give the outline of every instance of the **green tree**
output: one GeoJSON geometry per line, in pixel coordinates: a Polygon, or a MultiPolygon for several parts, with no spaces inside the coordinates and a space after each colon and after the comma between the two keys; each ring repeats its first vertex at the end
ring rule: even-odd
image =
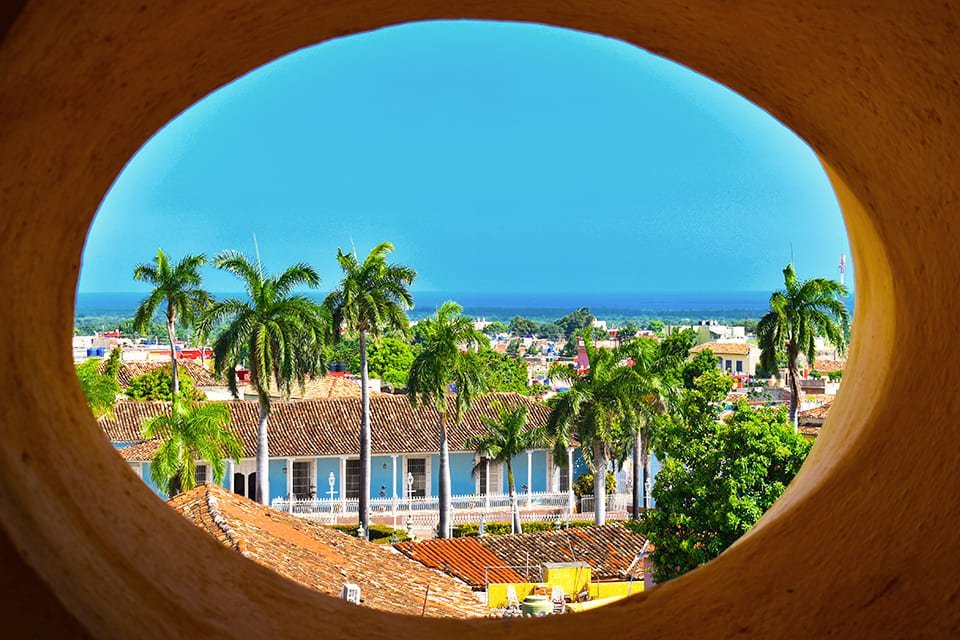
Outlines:
{"type": "Polygon", "coordinates": [[[564,334],[568,339],[580,330],[591,326],[595,318],[590,312],[589,308],[581,307],[571,313],[555,321],[555,324],[560,327],[564,334]]]}
{"type": "Polygon", "coordinates": [[[242,447],[236,436],[229,428],[230,414],[228,406],[223,403],[199,403],[177,395],[171,406],[171,413],[147,419],[142,426],[144,439],[161,439],[161,444],[151,460],[151,476],[155,486],[166,488],[168,497],[195,487],[196,460],[204,460],[210,464],[216,483],[221,483],[226,471],[225,458],[238,461],[243,454],[242,447]]]}
{"type": "Polygon", "coordinates": [[[622,343],[635,338],[640,329],[638,325],[630,320],[617,328],[617,340],[622,343]]]}
{"type": "Polygon", "coordinates": [[[368,366],[371,374],[377,376],[386,383],[396,387],[406,387],[408,375],[417,351],[412,345],[395,335],[385,335],[368,346],[368,366]]]}
{"type": "Polygon", "coordinates": [[[519,352],[521,345],[521,340],[514,338],[508,344],[506,350],[506,355],[515,357],[519,357],[519,352]]]}
{"type": "Polygon", "coordinates": [[[788,381],[791,390],[790,419],[796,430],[800,392],[798,358],[803,353],[811,364],[815,359],[815,336],[820,335],[826,337],[841,353],[845,349],[849,318],[843,299],[847,294],[846,287],[831,279],[823,278],[799,280],[791,263],[783,271],[785,288],[772,293],[769,302],[770,310],[758,321],[757,332],[763,368],[768,371],[775,371],[777,354],[783,354],[787,357],[788,381]]]}
{"type": "MultiPolygon", "coordinates": [[[[131,399],[139,401],[158,401],[171,402],[174,396],[172,390],[173,386],[171,366],[164,366],[152,370],[146,373],[131,379],[125,394],[131,399]]],[[[181,395],[192,400],[198,401],[206,399],[203,393],[196,389],[191,378],[187,376],[180,381],[180,391],[181,395]]]]}
{"type": "Polygon", "coordinates": [[[511,334],[522,337],[532,335],[536,330],[537,325],[534,321],[516,315],[510,322],[509,326],[509,330],[511,334]]]}
{"type": "Polygon", "coordinates": [[[489,461],[506,463],[509,495],[512,513],[513,533],[523,533],[520,520],[512,462],[513,458],[528,450],[546,446],[547,440],[541,429],[527,429],[528,407],[521,405],[513,409],[500,407],[498,419],[482,417],[487,429],[485,434],[468,438],[465,445],[470,449],[475,450],[481,459],[474,471],[479,472],[479,465],[486,465],[487,478],[489,478],[489,461]]]}
{"type": "Polygon", "coordinates": [[[365,531],[370,531],[370,375],[367,360],[367,339],[377,340],[387,329],[405,334],[409,331],[406,311],[413,306],[413,296],[410,292],[410,286],[417,277],[417,272],[404,265],[391,264],[386,260],[394,246],[388,242],[380,242],[361,263],[355,253],[344,253],[342,249],[337,249],[337,261],[344,273],[338,289],[331,291],[324,302],[333,321],[333,340],[339,340],[341,328],[357,336],[360,350],[360,488],[359,503],[360,523],[365,531]]]}
{"type": "Polygon", "coordinates": [[[296,287],[304,285],[313,288],[319,285],[319,277],[313,267],[303,263],[295,264],[276,276],[266,275],[259,260],[255,263],[239,252],[224,251],[215,258],[214,265],[238,277],[245,288],[246,299],[231,297],[215,303],[204,316],[203,325],[208,327],[222,322],[226,325],[213,344],[216,375],[225,375],[230,391],[238,398],[236,368],[246,353],[252,382],[258,394],[260,408],[257,454],[257,501],[267,505],[270,496],[268,467],[269,449],[267,428],[270,411],[270,384],[288,396],[294,384],[304,385],[306,376],[323,370],[324,347],[331,330],[330,319],[322,307],[304,295],[292,293],[296,287]]]}
{"type": "Polygon", "coordinates": [[[564,332],[560,327],[553,323],[539,323],[536,327],[534,333],[538,338],[555,341],[564,338],[564,332]]]}
{"type": "Polygon", "coordinates": [[[75,372],[89,407],[96,418],[109,415],[116,400],[121,391],[117,378],[120,365],[120,348],[113,350],[109,358],[105,361],[95,358],[90,358],[75,366],[75,372]]]}
{"type": "Polygon", "coordinates": [[[639,528],[655,547],[652,557],[657,581],[666,581],[694,568],[717,556],[753,526],[761,516],[779,497],[798,471],[811,445],[792,430],[785,411],[766,408],[754,410],[742,400],[735,407],[732,417],[723,422],[719,421],[717,400],[726,393],[721,371],[710,371],[698,380],[696,390],[691,393],[691,402],[700,405],[688,414],[695,418],[673,423],[673,434],[657,445],[662,464],[653,491],[658,509],[646,511],[639,528]]]}
{"type": "Polygon", "coordinates": [[[487,375],[487,386],[489,391],[515,392],[528,396],[531,392],[527,367],[522,360],[502,354],[488,348],[481,348],[478,354],[487,375]]]}
{"type": "Polygon", "coordinates": [[[696,345],[696,332],[689,328],[679,331],[675,331],[666,337],[661,342],[661,350],[665,353],[681,359],[687,358],[689,354],[689,350],[696,345]]]}
{"type": "Polygon", "coordinates": [[[368,354],[367,349],[368,338],[375,340],[388,330],[406,334],[409,330],[406,311],[413,306],[413,297],[409,288],[417,276],[415,270],[407,266],[388,263],[387,258],[394,248],[390,242],[384,242],[374,247],[361,264],[355,253],[345,253],[338,248],[337,260],[344,274],[338,288],[328,295],[324,303],[332,318],[334,339],[340,339],[340,328],[357,335],[360,361],[361,399],[361,419],[359,444],[360,462],[359,519],[364,531],[369,531],[370,522],[371,445],[368,354]]]}
{"type": "Polygon", "coordinates": [[[662,320],[654,319],[647,323],[646,328],[651,331],[658,335],[662,335],[665,328],[665,324],[662,320]]]}
{"type": "Polygon", "coordinates": [[[448,433],[448,424],[451,418],[459,424],[476,395],[486,390],[488,377],[476,349],[487,343],[486,337],[474,328],[471,320],[461,314],[463,308],[455,302],[447,301],[440,306],[433,317],[423,321],[425,337],[423,349],[414,360],[408,379],[408,398],[413,406],[430,405],[437,409],[441,416],[438,438],[440,463],[439,476],[439,536],[447,538],[450,534],[450,516],[451,490],[448,433]]]}
{"type": "Polygon", "coordinates": [[[691,360],[683,365],[682,370],[682,381],[685,388],[690,389],[694,388],[695,380],[708,371],[718,368],[717,356],[709,349],[703,349],[696,354],[691,360]]]}
{"type": "Polygon", "coordinates": [[[486,326],[482,330],[485,335],[490,336],[507,333],[509,331],[509,327],[503,323],[498,321],[495,321],[490,323],[486,326]]]}
{"type": "Polygon", "coordinates": [[[177,320],[188,326],[194,324],[213,302],[212,296],[202,288],[202,279],[198,270],[207,262],[205,254],[187,255],[174,265],[162,249],[158,249],[157,254],[151,264],[142,263],[135,267],[133,274],[135,280],[149,283],[154,287],[149,295],[142,301],[135,313],[134,326],[140,332],[146,331],[161,305],[165,305],[166,330],[169,342],[174,396],[179,392],[178,368],[175,347],[177,320]]]}
{"type": "MultiPolygon", "coordinates": [[[[629,366],[620,363],[630,356],[624,350],[595,349],[589,337],[584,340],[590,366],[585,375],[575,376],[568,390],[558,395],[547,425],[547,433],[554,443],[557,464],[565,461],[567,449],[575,438],[580,441],[582,454],[588,467],[594,474],[595,522],[599,525],[605,524],[605,472],[610,460],[623,459],[632,443],[633,425],[639,418],[639,391],[636,374],[629,366]]],[[[570,369],[562,366],[551,367],[550,379],[570,379],[570,369]]]]}
{"type": "Polygon", "coordinates": [[[648,489],[652,482],[650,444],[657,421],[673,409],[679,391],[675,382],[676,378],[675,371],[683,361],[669,352],[665,352],[657,341],[649,338],[640,338],[625,346],[625,353],[629,355],[632,378],[625,381],[632,386],[637,408],[632,417],[624,421],[624,428],[632,437],[632,464],[633,468],[632,505],[632,514],[635,519],[639,517],[641,507],[645,510],[650,508],[648,489]]]}

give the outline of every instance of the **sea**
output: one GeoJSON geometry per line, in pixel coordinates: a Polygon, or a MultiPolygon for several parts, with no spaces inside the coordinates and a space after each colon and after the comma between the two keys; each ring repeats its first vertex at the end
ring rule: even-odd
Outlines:
{"type": "MultiPolygon", "coordinates": [[[[587,307],[595,317],[608,321],[623,322],[630,320],[641,322],[657,319],[676,324],[708,320],[727,322],[760,318],[767,309],[770,291],[709,292],[646,292],[515,293],[414,291],[415,306],[409,313],[410,319],[417,320],[429,315],[447,299],[460,303],[466,315],[491,321],[507,322],[517,315],[538,321],[554,321],[580,307],[587,307]]],[[[145,295],[141,292],[77,293],[75,315],[79,319],[132,317],[135,309],[145,295]]],[[[309,296],[321,301],[326,292],[307,292],[309,296]]],[[[215,294],[218,298],[241,294],[221,292],[215,294]]]]}

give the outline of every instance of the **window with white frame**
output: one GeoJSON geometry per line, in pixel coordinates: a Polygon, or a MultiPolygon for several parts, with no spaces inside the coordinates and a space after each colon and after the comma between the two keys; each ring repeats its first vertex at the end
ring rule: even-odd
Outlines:
{"type": "MultiPolygon", "coordinates": [[[[300,500],[307,500],[315,497],[315,486],[313,478],[313,472],[314,466],[313,461],[293,461],[293,494],[295,499],[300,500]]],[[[358,479],[359,477],[359,468],[358,470],[358,479]]]]}
{"type": "Polygon", "coordinates": [[[427,477],[427,462],[426,458],[407,458],[406,463],[408,476],[412,476],[413,480],[412,487],[407,487],[408,498],[422,498],[426,497],[427,477]]]}
{"type": "Polygon", "coordinates": [[[360,459],[349,459],[345,461],[345,498],[351,500],[359,498],[360,488],[360,459]]]}

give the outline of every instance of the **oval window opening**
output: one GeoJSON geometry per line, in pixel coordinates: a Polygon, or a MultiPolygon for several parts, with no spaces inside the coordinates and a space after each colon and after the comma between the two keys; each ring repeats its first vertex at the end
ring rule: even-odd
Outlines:
{"type": "Polygon", "coordinates": [[[223,543],[306,587],[382,610],[439,616],[540,615],[588,609],[640,592],[713,559],[754,525],[798,473],[841,385],[853,305],[850,253],[836,198],[816,155],[790,131],[740,96],[684,68],[617,40],[540,25],[460,21],[409,24],[333,41],[287,55],[210,94],[163,128],[131,160],[105,198],[88,238],[77,297],[73,359],[91,408],[119,453],[154,492],[223,543]]]}

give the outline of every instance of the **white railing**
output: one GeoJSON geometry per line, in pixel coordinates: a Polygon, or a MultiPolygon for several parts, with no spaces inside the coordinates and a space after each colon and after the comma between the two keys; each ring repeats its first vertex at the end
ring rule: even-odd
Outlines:
{"type": "MultiPolygon", "coordinates": [[[[629,510],[632,506],[632,494],[625,493],[623,494],[614,494],[606,496],[605,505],[607,512],[617,513],[629,510]]],[[[580,500],[580,511],[583,513],[592,513],[595,509],[595,497],[592,495],[583,495],[580,500]]]]}
{"type": "MultiPolygon", "coordinates": [[[[358,501],[354,499],[327,498],[315,499],[289,499],[277,498],[271,502],[274,509],[302,516],[325,514],[332,516],[354,514],[358,514],[358,501]]],[[[437,497],[425,497],[423,498],[374,498],[370,500],[371,515],[405,514],[439,511],[439,501],[437,497]]],[[[478,513],[487,510],[511,509],[510,495],[459,495],[451,498],[452,512],[465,511],[478,513]]],[[[522,509],[567,509],[571,496],[566,492],[533,492],[517,494],[517,505],[522,509]]]]}

